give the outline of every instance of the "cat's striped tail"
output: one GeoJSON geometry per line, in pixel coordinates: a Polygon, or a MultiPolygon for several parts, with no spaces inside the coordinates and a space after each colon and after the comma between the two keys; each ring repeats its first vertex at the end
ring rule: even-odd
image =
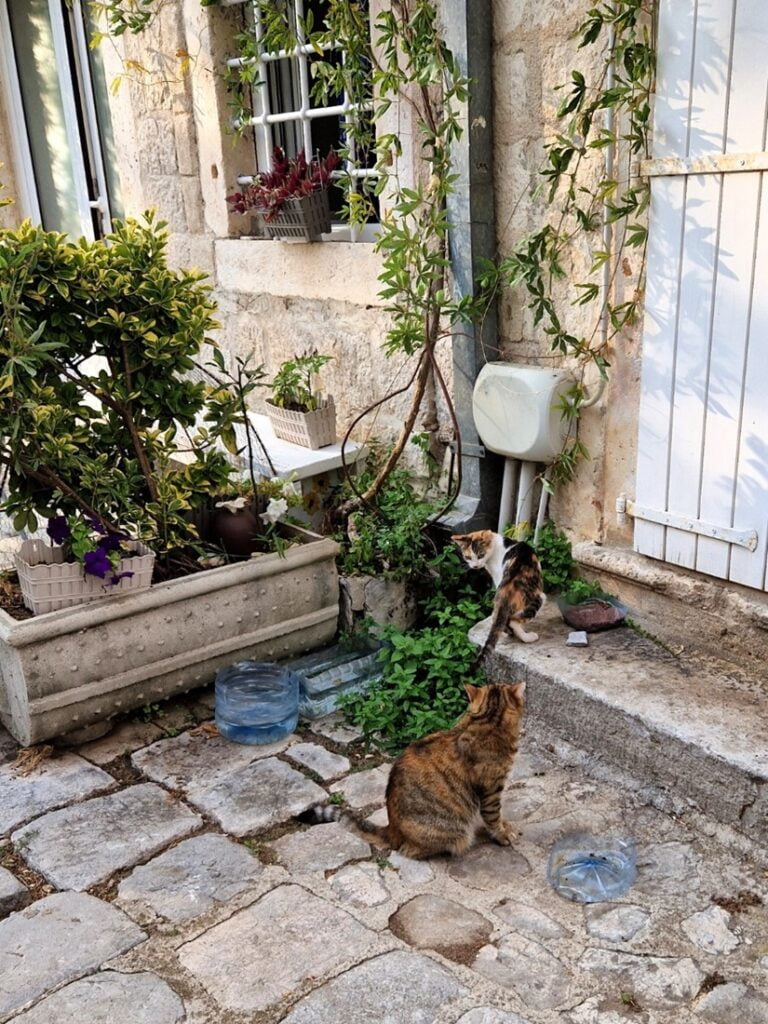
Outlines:
{"type": "Polygon", "coordinates": [[[308,824],[320,824],[334,822],[338,822],[344,825],[361,838],[379,848],[386,848],[390,846],[389,837],[389,826],[376,826],[348,809],[334,804],[327,803],[314,806],[300,818],[308,824]]]}

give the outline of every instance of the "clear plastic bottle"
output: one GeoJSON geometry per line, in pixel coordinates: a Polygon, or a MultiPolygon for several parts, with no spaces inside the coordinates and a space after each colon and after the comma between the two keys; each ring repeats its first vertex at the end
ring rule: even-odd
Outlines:
{"type": "Polygon", "coordinates": [[[215,722],[221,734],[230,741],[247,744],[263,744],[275,742],[291,734],[298,724],[299,677],[286,668],[267,662],[243,661],[218,671],[215,683],[215,722]]]}
{"type": "Polygon", "coordinates": [[[566,836],[557,842],[550,853],[547,872],[550,883],[558,894],[571,901],[590,903],[612,900],[624,894],[632,884],[636,875],[636,849],[633,841],[625,838],[610,838],[598,837],[583,833],[577,833],[566,836]]]}

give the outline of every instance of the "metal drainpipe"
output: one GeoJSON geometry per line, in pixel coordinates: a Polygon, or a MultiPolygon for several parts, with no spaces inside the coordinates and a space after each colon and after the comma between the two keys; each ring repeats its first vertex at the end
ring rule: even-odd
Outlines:
{"type": "MultiPolygon", "coordinates": [[[[455,172],[459,175],[448,201],[448,217],[452,226],[449,242],[456,296],[472,295],[480,259],[494,259],[496,254],[496,229],[493,173],[494,161],[492,111],[492,9],[490,0],[442,0],[440,7],[445,40],[464,74],[471,80],[468,101],[461,113],[463,135],[453,148],[455,172]]],[[[459,325],[452,339],[453,365],[453,397],[462,443],[462,489],[455,506],[442,520],[453,530],[495,528],[499,506],[503,459],[483,450],[475,426],[472,411],[472,394],[477,374],[487,360],[499,359],[497,313],[495,306],[490,309],[481,326],[459,325]]]]}

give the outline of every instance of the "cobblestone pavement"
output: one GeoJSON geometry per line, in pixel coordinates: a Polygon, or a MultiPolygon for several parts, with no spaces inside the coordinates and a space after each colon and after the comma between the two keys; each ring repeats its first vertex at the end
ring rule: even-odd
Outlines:
{"type": "Polygon", "coordinates": [[[505,812],[522,831],[512,849],[482,842],[461,858],[414,862],[393,853],[386,859],[338,823],[306,827],[295,817],[331,792],[343,794],[347,804],[381,819],[388,765],[364,751],[355,734],[332,717],[270,748],[232,745],[194,721],[210,716],[210,699],[196,697],[162,717],[126,723],[102,740],[50,757],[26,777],[12,767],[13,743],[0,744],[0,1024],[176,1024],[555,1024],[768,1024],[768,854],[702,816],[658,810],[646,793],[599,781],[528,742],[518,760],[505,796],[505,812]],[[564,901],[549,888],[545,875],[548,851],[559,835],[579,830],[634,836],[638,847],[639,877],[624,899],[585,907],[564,901]]]}

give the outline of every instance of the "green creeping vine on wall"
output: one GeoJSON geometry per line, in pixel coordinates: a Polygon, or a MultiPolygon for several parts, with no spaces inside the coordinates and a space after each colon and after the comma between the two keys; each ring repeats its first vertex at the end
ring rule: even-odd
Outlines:
{"type": "MultiPolygon", "coordinates": [[[[265,0],[261,5],[266,48],[291,50],[299,43],[309,43],[318,55],[312,64],[314,102],[323,105],[344,92],[357,110],[346,120],[347,149],[372,158],[379,177],[341,182],[350,198],[344,214],[352,225],[362,225],[370,218],[374,193],[382,197],[384,208],[377,247],[383,257],[380,294],[391,317],[385,351],[414,356],[410,408],[393,451],[365,492],[347,504],[346,512],[372,501],[396,464],[414,428],[431,374],[437,379],[450,406],[450,399],[435,359],[435,347],[458,323],[480,322],[503,288],[525,288],[536,325],[550,338],[552,349],[582,369],[593,364],[604,378],[608,373],[610,348],[623,329],[637,320],[642,296],[647,234],[642,218],[650,197],[647,183],[633,181],[628,166],[649,152],[651,101],[655,77],[654,24],[656,0],[610,0],[589,8],[575,33],[581,47],[601,46],[602,56],[595,81],[573,69],[557,114],[563,127],[549,144],[540,172],[549,209],[559,213],[481,271],[477,295],[455,300],[450,294],[446,200],[456,180],[451,150],[461,133],[459,113],[470,86],[441,37],[434,0],[396,0],[370,24],[364,3],[330,0],[323,23],[316,26],[310,12],[296,25],[292,5],[281,0],[265,0]],[[567,313],[556,308],[554,286],[566,277],[569,252],[578,237],[595,238],[588,279],[576,283],[575,305],[596,304],[595,329],[580,337],[568,330],[567,313]],[[394,104],[412,110],[418,136],[412,149],[422,157],[416,181],[403,182],[394,168],[404,149],[399,132],[374,129],[394,104]],[[616,273],[626,266],[626,250],[639,250],[638,284],[631,299],[616,303],[611,300],[616,273]],[[626,166],[620,175],[597,174],[588,156],[608,146],[616,147],[626,166]],[[603,211],[612,225],[615,244],[604,250],[599,242],[603,211]],[[606,264],[610,267],[609,286],[602,289],[599,278],[606,264]],[[617,127],[609,132],[604,113],[612,109],[617,127]],[[343,63],[333,59],[332,49],[345,51],[343,63]]],[[[236,123],[243,131],[250,115],[249,96],[256,74],[254,34],[244,30],[235,40],[243,66],[228,71],[236,123]]],[[[145,29],[162,0],[111,0],[91,4],[105,13],[115,33],[145,29]]],[[[553,482],[571,478],[579,459],[588,454],[578,438],[567,443],[554,468],[553,482]]],[[[576,421],[585,395],[578,383],[563,402],[562,414],[576,421]]],[[[200,0],[205,7],[217,0],[200,0]]]]}
{"type": "MultiPolygon", "coordinates": [[[[632,174],[632,165],[650,153],[652,98],[655,86],[655,0],[610,0],[590,8],[575,34],[581,48],[600,45],[604,49],[595,81],[589,81],[581,71],[573,69],[557,114],[563,127],[546,147],[546,160],[540,171],[548,207],[560,212],[481,274],[478,300],[466,309],[469,315],[480,319],[502,288],[521,286],[527,290],[534,321],[550,339],[552,350],[570,358],[583,371],[591,364],[606,379],[611,347],[624,328],[637,322],[643,297],[648,233],[643,216],[650,200],[649,184],[632,174]],[[567,313],[557,310],[553,292],[555,283],[566,278],[569,253],[577,239],[584,235],[590,241],[592,260],[587,279],[574,284],[577,294],[571,305],[595,305],[597,312],[592,330],[578,337],[568,329],[567,313]],[[638,281],[631,298],[618,302],[611,301],[617,272],[633,273],[627,250],[640,253],[634,272],[638,281]],[[624,164],[605,165],[596,177],[591,154],[613,146],[624,164]],[[601,231],[603,216],[612,227],[610,248],[603,248],[601,231]],[[599,278],[608,265],[608,288],[601,287],[599,278]],[[614,111],[613,131],[606,126],[606,111],[614,111]]],[[[589,455],[579,437],[567,442],[552,470],[553,484],[572,478],[578,460],[589,455]]],[[[585,397],[583,385],[577,382],[565,397],[560,410],[564,416],[576,422],[585,397]]]]}

